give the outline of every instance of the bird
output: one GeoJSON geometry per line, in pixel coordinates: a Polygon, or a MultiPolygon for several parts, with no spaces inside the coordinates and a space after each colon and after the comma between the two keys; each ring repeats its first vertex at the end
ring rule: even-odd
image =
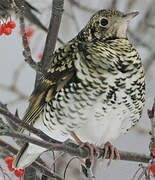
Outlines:
{"type": "MultiPolygon", "coordinates": [[[[118,150],[112,146],[114,140],[125,133],[133,127],[140,119],[145,102],[145,83],[144,70],[140,56],[135,48],[129,41],[127,35],[128,26],[130,22],[139,12],[124,13],[117,10],[109,9],[101,9],[94,14],[84,28],[70,41],[58,49],[51,55],[52,63],[47,66],[46,75],[41,76],[32,93],[29,100],[29,105],[23,118],[24,122],[28,123],[41,130],[49,136],[57,141],[64,142],[69,139],[73,140],[81,146],[86,146],[90,148],[91,153],[99,147],[104,147],[106,151],[111,150],[111,160],[115,152],[119,158],[118,150]]],[[[13,162],[13,167],[17,169],[24,168],[28,166],[38,158],[46,149],[30,143],[26,143],[18,152],[13,162]]],[[[38,137],[32,133],[32,137],[38,137]]]]}

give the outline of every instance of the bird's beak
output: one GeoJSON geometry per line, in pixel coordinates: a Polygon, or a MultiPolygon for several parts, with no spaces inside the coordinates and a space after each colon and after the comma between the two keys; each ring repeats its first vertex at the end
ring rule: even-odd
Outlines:
{"type": "Polygon", "coordinates": [[[115,28],[116,26],[117,28],[117,37],[121,38],[125,38],[126,37],[126,33],[128,25],[132,18],[134,18],[137,14],[138,16],[139,12],[133,12],[125,14],[118,20],[116,20],[115,28]]]}
{"type": "Polygon", "coordinates": [[[123,16],[123,19],[128,22],[140,13],[137,11],[135,12],[128,13],[123,16]]]}

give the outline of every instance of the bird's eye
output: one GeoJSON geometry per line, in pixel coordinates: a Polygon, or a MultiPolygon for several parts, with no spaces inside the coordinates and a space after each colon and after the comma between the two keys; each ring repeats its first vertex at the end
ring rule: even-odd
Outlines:
{"type": "Polygon", "coordinates": [[[108,24],[108,20],[104,18],[102,18],[100,22],[100,23],[102,26],[106,26],[108,24]]]}

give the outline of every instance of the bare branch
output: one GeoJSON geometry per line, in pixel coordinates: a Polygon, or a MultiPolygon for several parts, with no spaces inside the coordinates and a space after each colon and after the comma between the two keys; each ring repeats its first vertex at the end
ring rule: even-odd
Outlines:
{"type": "Polygon", "coordinates": [[[152,152],[152,148],[155,148],[155,115],[154,117],[155,111],[155,98],[154,101],[153,105],[152,110],[148,110],[148,116],[151,122],[151,137],[150,148],[150,152],[152,152]]]}
{"type": "MultiPolygon", "coordinates": [[[[6,119],[11,129],[12,130],[16,130],[17,129],[17,125],[11,121],[13,120],[8,117],[6,117],[6,119]]],[[[8,111],[7,106],[8,105],[5,105],[0,102],[0,106],[6,110],[7,111],[8,111]]]]}
{"type": "Polygon", "coordinates": [[[65,179],[61,177],[57,174],[53,172],[49,169],[43,165],[37,162],[34,162],[32,165],[36,168],[40,170],[40,172],[47,176],[52,178],[56,178],[58,180],[63,180],[65,179]]]}
{"type": "Polygon", "coordinates": [[[0,113],[9,118],[12,119],[12,122],[19,126],[23,128],[25,128],[30,132],[35,134],[44,140],[51,142],[51,141],[54,142],[58,142],[48,136],[40,130],[35,128],[28,124],[23,121],[22,121],[17,117],[11,113],[7,110],[5,109],[0,105],[0,113]]]}
{"type": "Polygon", "coordinates": [[[113,0],[112,1],[110,7],[112,9],[116,9],[117,7],[117,2],[119,1],[113,0]]]}
{"type": "MultiPolygon", "coordinates": [[[[18,133],[13,131],[5,130],[1,130],[0,133],[0,135],[4,136],[8,136],[17,138],[24,139],[24,140],[40,146],[45,148],[54,150],[59,151],[66,152],[72,155],[77,156],[83,158],[88,158],[90,155],[88,148],[84,147],[83,148],[79,148],[79,146],[73,143],[68,143],[66,144],[58,142],[60,141],[53,140],[51,137],[49,143],[48,141],[44,141],[34,138],[30,137],[30,136],[18,133]]],[[[142,154],[125,152],[121,151],[119,151],[121,159],[122,160],[134,161],[139,162],[145,162],[145,163],[149,162],[150,158],[151,157],[142,154]]],[[[100,147],[100,153],[99,157],[103,157],[104,153],[104,149],[101,149],[100,147]]],[[[3,113],[4,115],[4,110],[3,112],[0,108],[0,113],[3,113]]],[[[110,153],[109,153],[106,158],[108,158],[110,157],[110,153]]],[[[34,132],[38,131],[39,130],[35,130],[34,132]]],[[[14,117],[13,117],[14,119],[16,118],[14,117]]],[[[39,132],[40,134],[40,131],[39,132]]]]}
{"type": "Polygon", "coordinates": [[[78,2],[74,0],[69,0],[71,4],[85,11],[92,12],[93,13],[97,11],[97,9],[93,9],[83,5],[78,2]]]}
{"type": "MultiPolygon", "coordinates": [[[[83,158],[89,158],[90,155],[89,150],[87,147],[79,148],[79,146],[73,143],[62,143],[58,141],[56,142],[58,143],[53,142],[49,142],[37,139],[38,138],[33,138],[27,135],[22,134],[15,132],[3,130],[1,130],[0,133],[1,136],[7,136],[14,137],[20,139],[24,139],[24,141],[27,141],[42,147],[46,148],[50,150],[60,151],[68,153],[74,156],[77,156],[83,158]]],[[[146,154],[133,153],[129,152],[119,151],[121,160],[133,161],[138,162],[148,163],[151,157],[144,155],[146,154]]],[[[104,149],[98,148],[100,149],[100,153],[99,157],[103,157],[104,155],[104,149]]],[[[109,159],[110,155],[110,153],[109,153],[106,158],[107,159],[109,159]]],[[[116,160],[116,157],[115,158],[116,160]]]]}
{"type": "Polygon", "coordinates": [[[20,26],[22,37],[23,44],[24,50],[23,54],[25,58],[25,60],[31,67],[32,68],[35,70],[38,70],[38,66],[36,62],[32,59],[31,55],[31,51],[29,46],[28,44],[28,40],[26,34],[25,28],[24,15],[24,3],[23,5],[22,1],[17,0],[13,1],[15,0],[9,0],[9,1],[13,8],[16,14],[19,14],[20,26]],[[17,3],[18,5],[15,4],[17,3]],[[19,8],[20,6],[20,10],[19,8]]]}
{"type": "Polygon", "coordinates": [[[28,44],[28,40],[26,34],[25,28],[24,15],[24,7],[23,5],[19,11],[20,16],[19,17],[20,23],[20,27],[22,35],[22,39],[24,48],[24,50],[23,54],[25,58],[25,60],[31,67],[32,68],[35,70],[39,70],[38,69],[37,63],[33,60],[31,56],[31,52],[30,48],[28,44]]]}
{"type": "MultiPolygon", "coordinates": [[[[43,139],[44,141],[22,134],[12,131],[7,130],[2,130],[0,131],[0,135],[13,137],[23,139],[30,142],[45,148],[54,150],[59,151],[66,152],[72,155],[77,156],[84,158],[88,158],[89,156],[89,152],[88,148],[80,148],[76,145],[72,143],[70,144],[72,145],[67,144],[63,144],[51,138],[45,134],[41,131],[33,127],[22,121],[17,117],[4,108],[0,107],[0,113],[6,116],[7,117],[11,118],[13,122],[22,127],[35,134],[39,137],[43,139]]],[[[149,156],[138,154],[126,152],[119,151],[121,159],[122,160],[134,161],[141,162],[145,162],[145,163],[149,162],[150,158],[149,156]]],[[[104,154],[104,150],[102,149],[100,149],[100,156],[101,158],[104,154]]],[[[109,158],[109,153],[108,156],[105,158],[109,158]]]]}
{"type": "Polygon", "coordinates": [[[0,139],[0,147],[2,147],[8,150],[9,151],[13,154],[17,154],[18,150],[4,141],[0,139]]]}
{"type": "Polygon", "coordinates": [[[52,60],[51,58],[51,54],[52,55],[55,48],[55,46],[56,42],[59,29],[60,24],[63,11],[64,0],[53,0],[52,11],[52,12],[49,28],[46,40],[45,48],[44,49],[43,56],[41,61],[42,69],[44,69],[46,65],[50,64],[52,60]]]}
{"type": "Polygon", "coordinates": [[[5,84],[0,84],[0,88],[6,91],[7,91],[11,92],[17,95],[18,97],[19,95],[19,98],[24,100],[28,98],[28,97],[15,87],[11,85],[12,86],[3,85],[5,84]]]}

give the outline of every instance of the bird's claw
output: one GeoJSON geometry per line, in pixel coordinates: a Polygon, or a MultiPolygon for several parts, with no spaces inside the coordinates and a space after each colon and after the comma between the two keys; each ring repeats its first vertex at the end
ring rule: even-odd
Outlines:
{"type": "Polygon", "coordinates": [[[90,161],[86,160],[87,163],[86,164],[87,168],[91,168],[93,166],[94,162],[94,153],[99,154],[99,149],[94,145],[87,142],[85,142],[85,143],[80,140],[74,132],[72,132],[71,135],[74,139],[79,145],[81,147],[88,147],[90,151],[90,161]]]}
{"type": "Polygon", "coordinates": [[[116,154],[116,159],[119,160],[120,160],[120,155],[117,149],[109,142],[107,142],[106,144],[105,142],[104,149],[105,150],[103,158],[101,159],[102,163],[106,157],[108,153],[108,151],[110,151],[110,155],[109,160],[107,164],[107,167],[109,167],[111,163],[115,156],[116,154]]]}
{"type": "Polygon", "coordinates": [[[87,142],[83,143],[79,146],[82,147],[88,147],[90,151],[90,161],[87,160],[86,162],[90,162],[91,163],[86,163],[86,165],[89,169],[90,168],[93,166],[94,162],[94,152],[98,154],[99,154],[99,150],[95,145],[91,144],[90,144],[87,142]]]}

